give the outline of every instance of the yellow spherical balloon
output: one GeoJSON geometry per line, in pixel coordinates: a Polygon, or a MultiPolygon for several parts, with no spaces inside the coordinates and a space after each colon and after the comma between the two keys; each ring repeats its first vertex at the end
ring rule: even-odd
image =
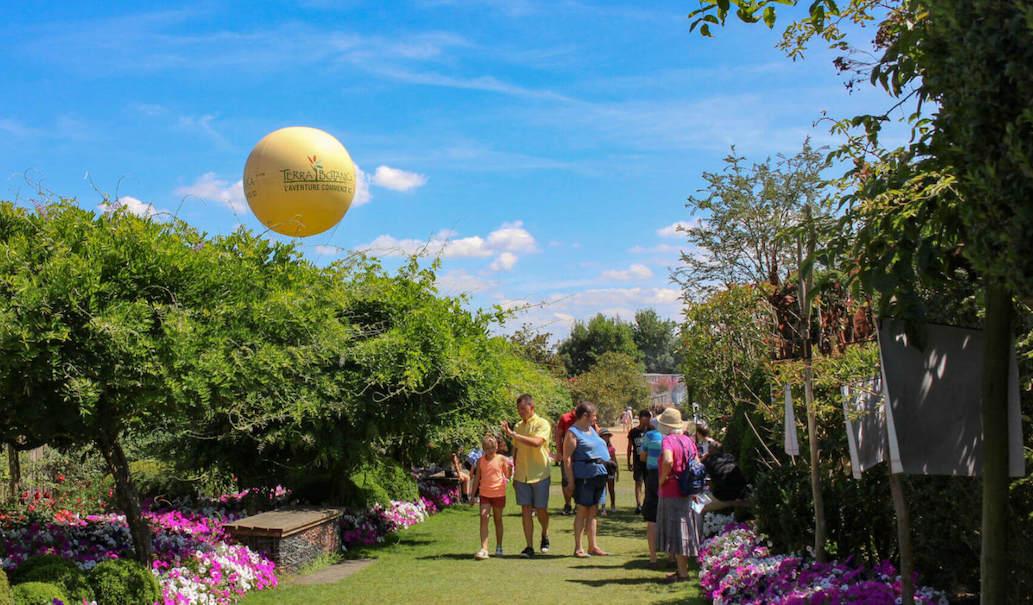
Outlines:
{"type": "Polygon", "coordinates": [[[338,223],[350,207],[356,189],[356,169],[346,149],[337,139],[322,130],[306,127],[287,127],[275,131],[262,138],[250,153],[245,166],[243,182],[246,199],[255,216],[271,230],[284,235],[298,237],[310,236],[326,231],[338,223]]]}

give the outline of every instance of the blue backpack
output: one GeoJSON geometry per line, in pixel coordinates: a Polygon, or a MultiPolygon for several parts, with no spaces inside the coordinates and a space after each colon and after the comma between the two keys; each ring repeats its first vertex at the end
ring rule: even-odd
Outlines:
{"type": "Polygon", "coordinates": [[[684,496],[691,496],[699,494],[703,492],[705,487],[706,469],[697,456],[690,460],[688,458],[688,450],[686,447],[683,452],[684,460],[683,470],[678,477],[679,492],[684,496]]]}

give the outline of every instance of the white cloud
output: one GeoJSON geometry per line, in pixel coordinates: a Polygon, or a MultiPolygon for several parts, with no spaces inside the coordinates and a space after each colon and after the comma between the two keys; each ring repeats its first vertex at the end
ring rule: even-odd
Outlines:
{"type": "Polygon", "coordinates": [[[359,206],[364,205],[370,201],[372,196],[369,188],[370,182],[370,177],[356,164],[356,190],[352,202],[352,206],[359,206]]]}
{"type": "Polygon", "coordinates": [[[536,252],[537,248],[535,239],[522,225],[520,221],[511,223],[506,223],[485,237],[475,236],[456,238],[457,232],[450,230],[442,230],[427,240],[408,238],[397,238],[391,235],[381,235],[368,244],[361,245],[356,248],[371,254],[402,257],[416,254],[434,256],[439,255],[444,258],[478,258],[498,256],[492,264],[492,270],[509,270],[518,260],[517,252],[536,252]]]}
{"type": "Polygon", "coordinates": [[[657,234],[662,237],[669,238],[673,238],[684,237],[685,231],[699,227],[700,223],[698,220],[693,222],[687,221],[679,221],[658,229],[657,234]]]}
{"type": "Polygon", "coordinates": [[[637,245],[628,249],[629,252],[633,254],[659,254],[680,253],[680,247],[668,244],[659,244],[654,246],[645,246],[637,245]]]}
{"type": "Polygon", "coordinates": [[[235,213],[243,213],[247,207],[241,179],[232,184],[225,180],[217,178],[215,172],[208,172],[197,178],[193,184],[176,188],[175,194],[181,196],[187,196],[219,202],[235,213]]]}
{"type": "Polygon", "coordinates": [[[595,288],[549,295],[543,300],[535,301],[524,310],[518,312],[515,318],[506,324],[506,330],[511,331],[525,322],[536,328],[553,334],[555,340],[564,338],[575,321],[585,321],[598,313],[630,320],[638,309],[653,308],[663,317],[680,320],[682,312],[682,292],[674,288],[595,288]]]}
{"type": "Polygon", "coordinates": [[[130,213],[143,218],[150,218],[161,212],[151,204],[142,201],[137,198],[129,196],[122,196],[112,203],[101,203],[98,207],[102,212],[109,213],[121,208],[125,208],[130,213]]]}
{"type": "Polygon", "coordinates": [[[488,244],[492,249],[497,250],[528,253],[537,251],[537,245],[534,238],[523,226],[522,221],[515,221],[511,223],[505,223],[498,229],[490,233],[488,237],[488,244]]]}
{"type": "Polygon", "coordinates": [[[638,279],[647,279],[653,277],[653,272],[646,266],[642,264],[631,264],[628,269],[620,270],[609,270],[602,273],[602,278],[608,280],[626,281],[638,279]]]}
{"type": "Polygon", "coordinates": [[[679,302],[681,297],[681,291],[673,288],[602,288],[584,290],[570,295],[556,294],[550,297],[551,301],[564,301],[568,305],[579,307],[593,307],[597,310],[609,307],[634,307],[639,308],[654,305],[664,305],[679,302]]]}
{"type": "Polygon", "coordinates": [[[320,256],[336,256],[341,252],[341,248],[336,246],[328,245],[317,245],[314,249],[316,254],[320,256]]]}
{"type": "Polygon", "coordinates": [[[509,271],[514,267],[518,260],[518,257],[514,254],[510,252],[503,252],[490,264],[490,269],[493,271],[509,271]]]}
{"type": "Polygon", "coordinates": [[[493,282],[482,279],[463,270],[455,270],[437,276],[437,283],[440,289],[444,294],[451,295],[457,295],[467,293],[475,293],[481,291],[494,285],[493,282]]]}
{"type": "Polygon", "coordinates": [[[565,324],[568,330],[573,327],[574,323],[576,322],[576,318],[572,315],[565,313],[554,313],[553,316],[555,319],[565,324]]]}
{"type": "Polygon", "coordinates": [[[375,185],[397,191],[409,191],[423,186],[427,181],[426,175],[410,172],[384,165],[379,165],[372,178],[372,181],[375,185]]]}
{"type": "Polygon", "coordinates": [[[530,306],[531,302],[525,299],[508,299],[504,298],[499,300],[497,304],[506,310],[518,309],[530,306]]]}
{"type": "Polygon", "coordinates": [[[390,235],[381,235],[368,244],[362,245],[358,249],[383,256],[396,256],[401,257],[415,255],[439,255],[446,258],[492,257],[493,251],[487,248],[485,240],[478,236],[455,239],[449,239],[440,233],[428,240],[421,240],[409,238],[396,238],[390,235]]]}

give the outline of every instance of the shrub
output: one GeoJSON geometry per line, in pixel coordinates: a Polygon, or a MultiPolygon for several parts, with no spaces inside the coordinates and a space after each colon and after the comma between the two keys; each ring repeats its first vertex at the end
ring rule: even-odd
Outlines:
{"type": "Polygon", "coordinates": [[[78,569],[73,562],[56,555],[39,555],[28,558],[11,573],[10,580],[12,584],[19,584],[33,580],[28,579],[29,575],[34,573],[36,569],[47,567],[56,567],[78,569]]]}
{"type": "Polygon", "coordinates": [[[0,568],[0,605],[13,605],[14,602],[12,592],[6,573],[0,568]]]}
{"type": "Polygon", "coordinates": [[[14,602],[18,605],[53,605],[55,599],[68,604],[69,600],[58,585],[42,582],[28,582],[14,586],[13,591],[14,602]]]}
{"type": "Polygon", "coordinates": [[[150,604],[161,600],[162,594],[158,581],[152,573],[137,562],[127,559],[118,559],[103,562],[94,567],[89,574],[89,579],[96,597],[98,605],[150,604]]]}
{"type": "Polygon", "coordinates": [[[61,563],[51,562],[47,564],[39,564],[19,576],[19,583],[47,583],[59,586],[66,595],[75,603],[80,603],[84,600],[88,602],[94,600],[94,595],[86,574],[70,561],[63,559],[61,563]]]}
{"type": "Polygon", "coordinates": [[[363,463],[349,474],[345,494],[346,503],[350,505],[367,506],[377,503],[389,507],[391,500],[411,502],[417,499],[419,494],[415,480],[401,465],[392,460],[373,459],[363,463]]]}
{"type": "Polygon", "coordinates": [[[130,473],[140,496],[144,498],[151,498],[162,497],[170,499],[189,496],[196,496],[196,490],[193,482],[177,477],[175,470],[169,464],[153,459],[142,459],[130,463],[130,473]]]}

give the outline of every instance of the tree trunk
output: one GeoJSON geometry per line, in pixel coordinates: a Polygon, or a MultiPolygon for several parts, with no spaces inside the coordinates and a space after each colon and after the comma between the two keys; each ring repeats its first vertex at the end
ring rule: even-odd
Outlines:
{"type": "MultiPolygon", "coordinates": [[[[827,530],[819,470],[819,451],[816,423],[816,412],[813,394],[813,370],[811,338],[811,323],[812,297],[811,270],[804,275],[804,261],[802,240],[798,236],[797,243],[797,254],[799,278],[799,295],[801,310],[801,327],[797,335],[802,339],[804,362],[804,390],[807,414],[810,474],[815,524],[815,541],[814,552],[817,562],[825,562],[827,558],[825,546],[827,530]]],[[[808,258],[813,258],[815,244],[813,229],[809,233],[807,245],[808,258]]],[[[811,223],[811,210],[809,206],[805,208],[805,222],[811,223]]]]}
{"type": "Polygon", "coordinates": [[[114,479],[116,500],[126,517],[133,542],[136,560],[149,569],[151,557],[153,553],[150,529],[141,514],[138,494],[133,483],[130,475],[128,462],[117,438],[105,436],[97,442],[97,446],[105,460],[109,471],[114,479]]]}
{"type": "Polygon", "coordinates": [[[7,443],[6,448],[8,456],[9,477],[8,492],[8,502],[13,503],[17,502],[19,493],[21,488],[21,469],[18,450],[15,447],[13,443],[7,443]]]}
{"type": "Polygon", "coordinates": [[[914,566],[911,539],[911,527],[908,509],[899,475],[892,473],[887,462],[889,473],[889,483],[896,517],[900,564],[902,605],[912,605],[914,601],[914,584],[913,580],[914,566]]]}
{"type": "Polygon", "coordinates": [[[983,458],[982,479],[983,483],[981,563],[981,603],[990,604],[1005,603],[1007,597],[1008,563],[1007,555],[1009,470],[1008,465],[1009,442],[1007,425],[1009,370],[1012,344],[1011,335],[1012,302],[1009,290],[998,282],[988,282],[986,288],[985,346],[982,386],[982,450],[983,458]]]}
{"type": "Polygon", "coordinates": [[[826,523],[819,469],[818,440],[816,430],[816,412],[813,397],[813,375],[812,362],[810,356],[810,348],[809,343],[805,345],[806,354],[804,374],[804,389],[807,408],[808,437],[811,487],[814,507],[815,529],[815,557],[818,562],[825,562],[827,558],[825,546],[826,540],[826,523]]]}

